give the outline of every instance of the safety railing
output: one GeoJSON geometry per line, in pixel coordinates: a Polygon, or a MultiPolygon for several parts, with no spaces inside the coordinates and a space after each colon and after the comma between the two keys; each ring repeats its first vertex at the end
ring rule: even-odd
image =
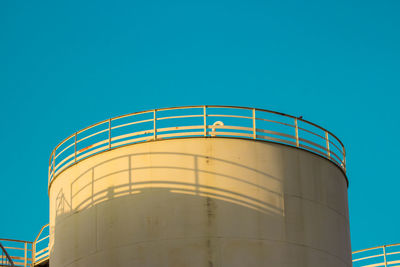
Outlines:
{"type": "Polygon", "coordinates": [[[49,224],[45,224],[41,229],[38,234],[33,243],[33,261],[35,265],[45,261],[48,260],[49,256],[49,224]]]}
{"type": "Polygon", "coordinates": [[[0,266],[2,267],[11,266],[11,267],[15,266],[12,259],[5,248],[4,248],[2,244],[0,242],[0,266]]]}
{"type": "Polygon", "coordinates": [[[334,134],[323,128],[302,118],[267,110],[244,107],[220,106],[209,105],[207,106],[191,106],[157,109],[133,113],[105,120],[85,128],[71,135],[58,144],[52,152],[49,161],[49,184],[61,172],[68,167],[92,155],[119,147],[141,142],[178,138],[195,137],[227,137],[242,138],[275,142],[307,150],[326,158],[338,165],[345,173],[346,169],[346,156],[345,149],[342,143],[334,134]]]}
{"type": "Polygon", "coordinates": [[[0,239],[2,246],[9,256],[14,265],[9,266],[24,267],[32,266],[32,242],[19,240],[9,239],[0,239]]]}
{"type": "Polygon", "coordinates": [[[400,266],[400,244],[390,244],[392,245],[387,245],[370,248],[357,251],[353,252],[353,267],[380,267],[378,266],[391,267],[400,266]]]}
{"type": "Polygon", "coordinates": [[[0,251],[2,247],[6,251],[7,251],[10,258],[14,265],[7,265],[3,264],[2,260],[6,261],[6,256],[1,256],[0,261],[0,266],[8,266],[25,267],[38,265],[43,262],[47,261],[49,258],[49,224],[47,224],[42,227],[34,241],[34,242],[10,239],[0,239],[0,251]]]}

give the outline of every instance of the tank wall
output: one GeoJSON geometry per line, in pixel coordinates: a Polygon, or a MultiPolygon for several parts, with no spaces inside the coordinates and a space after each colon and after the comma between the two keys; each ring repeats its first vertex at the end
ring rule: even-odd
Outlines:
{"type": "Polygon", "coordinates": [[[142,143],[119,148],[90,157],[68,168],[55,179],[50,188],[50,246],[51,250],[50,265],[55,267],[68,266],[276,266],[351,266],[351,258],[346,179],[340,169],[328,160],[306,151],[282,145],[259,141],[224,138],[188,138],[142,143]]]}

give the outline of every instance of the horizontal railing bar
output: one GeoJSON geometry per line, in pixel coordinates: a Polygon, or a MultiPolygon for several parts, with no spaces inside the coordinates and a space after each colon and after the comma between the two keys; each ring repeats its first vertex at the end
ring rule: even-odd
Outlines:
{"type": "Polygon", "coordinates": [[[291,127],[293,127],[294,129],[295,125],[294,125],[282,122],[272,120],[268,119],[267,119],[256,117],[255,119],[257,120],[270,122],[279,124],[291,127]]]}
{"type": "Polygon", "coordinates": [[[252,137],[253,137],[253,134],[242,133],[236,132],[220,132],[222,131],[218,132],[216,131],[212,133],[216,136],[219,135],[237,136],[252,137]]]}
{"type": "MultiPolygon", "coordinates": [[[[252,119],[252,117],[248,116],[233,115],[217,114],[206,114],[207,117],[224,117],[237,118],[252,119]]],[[[203,116],[202,114],[201,116],[203,116]]]]}
{"type": "Polygon", "coordinates": [[[147,110],[145,111],[141,111],[128,114],[122,115],[115,117],[114,117],[111,119],[112,121],[128,117],[138,115],[149,113],[153,113],[153,110],[147,110]]]}
{"type": "Polygon", "coordinates": [[[67,157],[62,160],[57,164],[56,163],[55,169],[56,169],[60,166],[65,162],[71,158],[74,157],[74,154],[70,154],[69,156],[65,156],[67,157]]]}
{"type": "Polygon", "coordinates": [[[207,108],[216,108],[216,109],[220,108],[223,109],[221,108],[228,109],[238,109],[253,110],[253,108],[244,107],[240,106],[226,106],[220,105],[222,106],[216,105],[207,105],[207,108]]]}
{"type": "Polygon", "coordinates": [[[325,136],[320,135],[309,130],[301,127],[298,127],[299,130],[304,131],[316,136],[321,138],[322,139],[326,141],[326,140],[325,136]]]}
{"type": "MultiPolygon", "coordinates": [[[[161,112],[166,111],[174,110],[187,109],[202,108],[205,106],[199,105],[195,105],[193,106],[179,106],[175,107],[163,108],[156,109],[158,113],[160,110],[161,112]]],[[[209,107],[208,105],[207,107],[209,107]]]]}
{"type": "Polygon", "coordinates": [[[391,255],[400,254],[400,250],[399,252],[394,252],[386,253],[386,255],[391,255]]]}
{"type": "Polygon", "coordinates": [[[385,266],[385,263],[383,262],[379,263],[371,264],[367,265],[363,265],[363,267],[372,267],[385,266]]]}
{"type": "MultiPolygon", "coordinates": [[[[45,228],[49,227],[49,223],[44,225],[43,225],[35,239],[33,243],[37,243],[38,241],[37,240],[40,236],[45,228]]],[[[48,234],[47,236],[49,236],[48,234]]]]}
{"type": "MultiPolygon", "coordinates": [[[[387,264],[392,265],[390,264],[395,264],[400,263],[400,260],[397,260],[393,261],[387,261],[387,264]]],[[[391,266],[394,267],[396,266],[391,266]]]]}
{"type": "Polygon", "coordinates": [[[356,251],[352,252],[352,254],[360,253],[363,252],[372,250],[383,249],[384,246],[376,246],[378,247],[369,248],[356,251]]]}
{"type": "Polygon", "coordinates": [[[335,147],[336,147],[337,150],[342,154],[344,154],[343,148],[341,149],[335,144],[330,140],[328,140],[330,144],[331,144],[335,147]]]}
{"type": "Polygon", "coordinates": [[[367,256],[362,258],[358,258],[352,261],[354,262],[363,260],[368,259],[379,257],[383,257],[385,255],[383,254],[378,254],[380,255],[375,255],[367,256]]]}
{"type": "Polygon", "coordinates": [[[391,247],[396,246],[400,246],[400,243],[395,243],[397,244],[393,244],[385,245],[385,247],[391,247]]]}
{"type": "Polygon", "coordinates": [[[104,129],[100,131],[84,137],[80,139],[77,138],[76,144],[78,144],[78,143],[83,141],[89,138],[105,132],[108,132],[109,129],[107,128],[108,129],[104,129]]]}
{"type": "Polygon", "coordinates": [[[328,150],[327,149],[327,148],[316,143],[306,139],[300,138],[299,137],[299,141],[301,141],[317,147],[321,149],[322,149],[322,152],[323,150],[325,154],[326,154],[328,150]]]}
{"type": "Polygon", "coordinates": [[[333,155],[336,159],[337,160],[342,163],[343,163],[343,161],[336,153],[331,150],[330,151],[331,157],[333,155]]]}
{"type": "Polygon", "coordinates": [[[105,139],[101,141],[95,143],[91,145],[85,147],[77,151],[77,155],[83,152],[96,147],[109,142],[109,141],[108,137],[107,139],[105,139]]]}
{"type": "Polygon", "coordinates": [[[122,139],[124,139],[128,137],[140,135],[149,134],[153,134],[153,129],[148,129],[150,130],[145,130],[131,133],[127,134],[125,134],[114,137],[111,138],[111,141],[116,141],[122,139]]]}
{"type": "Polygon", "coordinates": [[[148,141],[153,139],[153,136],[146,136],[144,137],[143,137],[132,139],[127,140],[118,142],[113,144],[113,147],[117,147],[118,145],[118,147],[122,145],[132,143],[136,143],[137,141],[141,141],[143,140],[148,141]]]}
{"type": "Polygon", "coordinates": [[[44,240],[49,238],[49,235],[48,235],[44,237],[43,238],[36,241],[36,244],[44,240]]]}
{"type": "Polygon", "coordinates": [[[34,242],[20,240],[10,239],[0,238],[0,241],[9,241],[13,242],[26,243],[31,244],[34,242]]]}
{"type": "Polygon", "coordinates": [[[55,155],[55,159],[57,159],[59,155],[69,148],[75,145],[73,144],[75,143],[72,143],[66,147],[61,151],[57,154],[55,155]]]}
{"type": "Polygon", "coordinates": [[[21,250],[25,251],[25,248],[17,247],[12,247],[4,246],[5,249],[14,250],[21,250]]]}
{"type": "Polygon", "coordinates": [[[116,117],[93,124],[64,139],[53,151],[49,160],[49,183],[63,170],[75,162],[94,154],[114,147],[137,142],[155,140],[170,137],[201,135],[206,136],[220,136],[224,135],[255,139],[259,138],[263,140],[274,141],[299,147],[311,151],[329,159],[345,171],[344,161],[345,155],[345,150],[343,144],[334,134],[315,124],[297,117],[282,113],[268,110],[254,108],[230,106],[203,105],[199,106],[188,106],[165,108],[137,112],[116,117]],[[190,118],[200,118],[204,116],[204,125],[198,126],[176,126],[152,129],[125,134],[117,136],[113,136],[111,130],[120,128],[135,124],[156,121],[190,118]],[[142,114],[152,114],[153,118],[137,121],[133,121],[118,125],[113,126],[109,125],[107,129],[103,129],[75,141],[64,148],[60,152],[53,154],[58,148],[73,137],[99,125],[111,123],[123,118],[132,117],[142,114]],[[308,138],[300,137],[278,131],[273,131],[263,127],[255,127],[257,121],[265,121],[283,125],[307,132],[321,138],[321,143],[317,143],[310,140],[308,138]],[[58,158],[74,145],[97,135],[109,131],[109,137],[101,141],[87,146],[67,156],[53,166],[52,161],[58,158]],[[248,119],[252,120],[253,128],[233,125],[206,125],[206,118],[214,117],[248,119]],[[328,134],[330,140],[310,130],[289,123],[262,118],[263,114],[273,114],[297,120],[321,130],[328,134]],[[252,111],[253,116],[248,116],[229,114],[213,114],[213,109],[240,109],[252,111]],[[164,117],[162,115],[164,111],[180,110],[201,109],[203,114],[196,114],[168,116],[164,117]],[[294,142],[282,139],[256,134],[259,132],[284,137],[294,140],[298,140],[311,145],[319,149],[313,148],[304,144],[300,146],[294,142]],[[343,157],[340,157],[329,149],[328,144],[330,143],[339,151],[340,151],[343,157]],[[200,135],[199,132],[187,131],[178,133],[173,131],[193,130],[195,129],[204,129],[200,135]],[[246,132],[228,131],[216,131],[222,129],[244,131],[246,132]],[[136,138],[131,138],[144,134],[153,135],[136,138]],[[171,131],[174,133],[162,134],[155,134],[171,131]],[[122,139],[130,139],[118,142],[114,142],[122,139]],[[334,142],[337,142],[343,147],[341,148],[334,142]],[[255,111],[260,112],[256,117],[255,111]],[[108,143],[108,147],[102,145],[108,143]],[[90,149],[89,152],[83,152],[90,149]]]}
{"type": "MultiPolygon", "coordinates": [[[[304,128],[298,127],[298,129],[309,133],[319,137],[326,141],[326,138],[325,137],[315,133],[309,130],[304,128]]],[[[343,153],[343,148],[344,147],[340,148],[334,143],[330,140],[327,141],[334,146],[342,153],[343,153]]],[[[335,137],[333,136],[336,141],[340,141],[335,137]]]]}
{"type": "Polygon", "coordinates": [[[35,253],[35,255],[36,255],[43,253],[45,251],[49,250],[49,248],[47,247],[35,253]]]}
{"type": "Polygon", "coordinates": [[[368,248],[352,252],[352,254],[360,253],[366,251],[374,250],[379,249],[384,249],[382,248],[387,247],[400,246],[400,243],[394,243],[396,244],[391,244],[382,246],[378,246],[370,248],[368,248]]]}
{"type": "Polygon", "coordinates": [[[157,129],[158,134],[159,132],[174,131],[185,130],[198,129],[202,129],[205,127],[202,125],[200,126],[183,126],[171,127],[161,128],[157,129]]]}
{"type": "Polygon", "coordinates": [[[49,255],[48,251],[47,253],[45,253],[36,257],[35,262],[35,263],[49,256],[49,255]]]}
{"type": "Polygon", "coordinates": [[[109,119],[107,119],[99,122],[86,127],[76,132],[76,134],[79,134],[90,129],[102,124],[108,123],[109,121],[109,119]]]}
{"type": "Polygon", "coordinates": [[[131,125],[138,124],[142,123],[149,122],[153,121],[153,119],[147,119],[145,120],[137,121],[129,123],[127,123],[120,125],[113,126],[111,129],[113,130],[116,129],[123,127],[125,127],[131,125]]]}
{"type": "Polygon", "coordinates": [[[54,176],[56,176],[65,169],[69,167],[69,166],[75,162],[75,160],[73,157],[71,160],[66,163],[59,169],[58,169],[54,172],[54,176]]]}
{"type": "Polygon", "coordinates": [[[204,132],[182,132],[178,133],[162,134],[158,135],[158,138],[180,136],[188,136],[199,135],[203,136],[204,134],[204,132]]]}
{"type": "MultiPolygon", "coordinates": [[[[227,129],[236,130],[251,131],[252,133],[253,129],[254,128],[238,126],[226,125],[208,125],[207,128],[210,129],[227,129]]],[[[237,132],[231,132],[234,133],[239,133],[237,132]]]]}
{"type": "Polygon", "coordinates": [[[105,148],[108,148],[108,143],[107,145],[99,147],[99,148],[93,150],[80,155],[81,156],[77,156],[77,160],[81,159],[82,158],[88,157],[90,155],[94,154],[99,151],[103,151],[107,149],[105,148]]]}
{"type": "Polygon", "coordinates": [[[175,116],[163,117],[159,117],[155,119],[158,121],[169,119],[187,118],[193,118],[202,117],[205,115],[200,114],[202,115],[185,115],[175,116]]]}
{"type": "Polygon", "coordinates": [[[74,137],[75,133],[73,134],[72,134],[59,143],[53,150],[51,154],[50,153],[49,163],[51,163],[52,158],[53,154],[57,149],[58,148],[62,145],[68,140],[73,137],[74,137]]]}
{"type": "Polygon", "coordinates": [[[298,145],[303,148],[307,148],[305,149],[310,150],[320,155],[323,155],[325,158],[326,154],[327,153],[323,153],[325,152],[319,150],[303,144],[298,145]]]}
{"type": "Polygon", "coordinates": [[[297,138],[293,135],[291,135],[287,134],[274,131],[266,130],[257,128],[256,131],[256,132],[260,132],[276,135],[282,136],[296,140],[295,139],[297,138]]]}
{"type": "MultiPolygon", "coordinates": [[[[10,256],[14,261],[14,259],[19,260],[25,260],[25,258],[26,257],[16,256],[11,256],[10,254],[10,256]]],[[[33,259],[31,258],[26,258],[26,259],[30,261],[33,259]]]]}

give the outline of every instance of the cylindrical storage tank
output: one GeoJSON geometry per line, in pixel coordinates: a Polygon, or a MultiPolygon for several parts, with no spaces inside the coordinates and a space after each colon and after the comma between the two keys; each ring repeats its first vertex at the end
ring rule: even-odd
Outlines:
{"type": "Polygon", "coordinates": [[[344,149],[333,134],[309,122],[287,115],[258,109],[211,106],[192,107],[157,110],[132,114],[104,121],[77,133],[64,140],[52,153],[49,172],[50,218],[50,267],[80,266],[168,266],[213,267],[288,266],[327,267],[352,266],[351,254],[344,149]],[[149,122],[149,128],[127,128],[149,122]],[[306,133],[318,135],[321,140],[307,138],[306,133]],[[274,120],[267,117],[271,114],[277,116],[274,120]],[[261,123],[268,122],[270,127],[261,123]]]}

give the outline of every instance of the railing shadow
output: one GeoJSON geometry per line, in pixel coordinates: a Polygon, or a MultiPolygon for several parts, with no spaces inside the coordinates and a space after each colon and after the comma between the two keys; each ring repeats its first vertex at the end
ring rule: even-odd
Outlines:
{"type": "Polygon", "coordinates": [[[69,195],[67,198],[62,188],[57,194],[56,215],[60,216],[66,213],[73,213],[98,204],[104,201],[125,195],[138,194],[149,188],[153,190],[160,189],[167,189],[171,192],[176,193],[199,195],[207,195],[264,212],[270,212],[282,215],[281,190],[281,182],[278,178],[254,168],[222,159],[187,153],[152,152],[150,153],[138,153],[112,158],[97,164],[83,172],[71,182],[69,195]],[[184,166],[162,165],[134,166],[135,157],[159,157],[163,157],[166,161],[173,162],[169,157],[180,159],[192,163],[184,166]],[[211,163],[216,164],[222,164],[224,168],[229,169],[236,168],[240,174],[244,169],[246,174],[254,176],[254,180],[228,174],[217,170],[212,171],[208,168],[201,168],[198,164],[205,165],[211,163]],[[101,171],[105,167],[117,164],[121,166],[110,171],[101,171]],[[173,176],[167,175],[168,179],[162,174],[175,172],[181,177],[169,179],[173,176]],[[244,187],[255,193],[254,196],[242,191],[244,187]],[[216,180],[210,184],[206,180],[205,175],[216,180]],[[272,199],[271,203],[265,202],[260,196],[272,199]],[[142,177],[147,174],[152,178],[142,177]],[[117,175],[118,178],[110,183],[117,175]]]}

